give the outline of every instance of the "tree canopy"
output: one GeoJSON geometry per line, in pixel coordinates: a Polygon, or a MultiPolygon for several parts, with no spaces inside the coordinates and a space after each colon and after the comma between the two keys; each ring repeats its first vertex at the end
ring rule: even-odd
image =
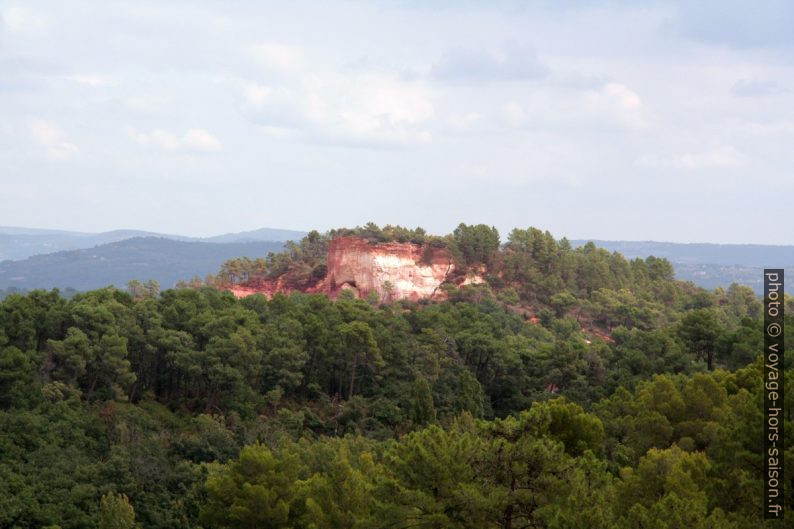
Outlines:
{"type": "MultiPolygon", "coordinates": [[[[757,525],[761,501],[762,336],[760,302],[740,286],[710,292],[673,279],[665,260],[628,260],[590,246],[575,249],[539,230],[514,230],[503,247],[490,227],[461,228],[459,240],[473,261],[499,272],[486,283],[450,290],[448,301],[410,303],[294,294],[243,298],[206,286],[163,290],[137,283],[129,292],[108,288],[65,297],[55,290],[11,294],[0,302],[0,527],[102,527],[479,528],[743,528],[757,525]]],[[[322,235],[295,250],[306,263],[320,263],[322,235]]],[[[787,474],[794,475],[794,428],[786,415],[787,474]]],[[[787,407],[794,396],[794,388],[786,387],[787,407]]],[[[787,380],[794,380],[786,359],[787,380]]]]}

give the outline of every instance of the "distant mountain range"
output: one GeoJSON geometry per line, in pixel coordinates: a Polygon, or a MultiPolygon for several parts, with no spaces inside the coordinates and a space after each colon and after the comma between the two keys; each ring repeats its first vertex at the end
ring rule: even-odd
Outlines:
{"type": "Polygon", "coordinates": [[[289,240],[300,240],[306,232],[290,230],[266,228],[236,233],[231,233],[204,238],[189,237],[136,230],[119,230],[97,233],[90,233],[56,230],[33,229],[14,227],[0,227],[0,261],[9,260],[20,260],[31,256],[69,250],[74,250],[90,248],[100,245],[126,240],[136,237],[157,237],[171,240],[216,243],[267,241],[283,242],[289,240]]]}
{"type": "Polygon", "coordinates": [[[260,257],[283,250],[283,242],[271,241],[236,242],[218,243],[177,240],[158,237],[136,237],[125,240],[104,244],[87,249],[72,250],[34,256],[21,260],[0,262],[0,289],[17,288],[23,290],[38,288],[51,288],[87,290],[113,285],[123,288],[132,278],[144,281],[152,279],[157,280],[163,289],[173,287],[179,279],[187,280],[196,276],[203,278],[210,273],[217,273],[221,266],[226,260],[241,256],[260,257]]]}
{"type": "MultiPolygon", "coordinates": [[[[763,268],[785,268],[789,279],[786,286],[786,292],[794,292],[794,246],[759,245],[751,244],[670,243],[645,241],[641,242],[592,240],[596,246],[612,251],[616,251],[631,259],[638,257],[645,258],[651,255],[665,258],[672,262],[678,279],[687,280],[705,288],[727,287],[734,282],[752,287],[760,295],[763,288],[763,268]]],[[[572,240],[572,246],[580,246],[585,244],[588,240],[572,240]]]]}

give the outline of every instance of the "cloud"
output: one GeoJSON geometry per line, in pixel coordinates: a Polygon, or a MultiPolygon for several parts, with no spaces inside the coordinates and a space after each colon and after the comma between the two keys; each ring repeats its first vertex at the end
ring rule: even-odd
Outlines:
{"type": "Polygon", "coordinates": [[[303,57],[299,48],[282,44],[274,43],[262,43],[252,47],[251,53],[256,61],[267,68],[280,71],[289,71],[300,67],[303,63],[303,57]]]}
{"type": "Polygon", "coordinates": [[[644,123],[642,112],[643,103],[639,95],[622,83],[609,82],[603,85],[597,90],[588,91],[585,98],[590,112],[607,120],[616,122],[630,128],[640,128],[644,123]]]}
{"type": "Polygon", "coordinates": [[[454,130],[461,131],[471,130],[474,126],[483,120],[483,115],[477,112],[468,112],[466,113],[451,113],[447,118],[447,122],[454,130]]]}
{"type": "Polygon", "coordinates": [[[728,145],[715,147],[701,152],[666,155],[646,155],[637,161],[637,166],[649,168],[673,168],[685,170],[720,169],[734,168],[743,164],[747,161],[747,157],[732,146],[728,145]]]}
{"type": "Polygon", "coordinates": [[[170,132],[158,129],[148,133],[142,133],[131,130],[130,135],[135,142],[142,145],[153,145],[167,151],[199,151],[210,152],[222,150],[222,145],[218,139],[209,132],[203,129],[194,128],[186,131],[183,135],[179,136],[170,132]]]}
{"type": "Polygon", "coordinates": [[[759,97],[774,94],[783,91],[779,86],[777,82],[772,80],[742,79],[733,84],[731,90],[732,94],[739,97],[759,97]]]}
{"type": "Polygon", "coordinates": [[[59,127],[53,121],[41,120],[37,119],[30,122],[29,127],[29,132],[33,141],[44,148],[46,153],[49,158],[59,160],[63,160],[71,158],[78,154],[78,149],[76,145],[64,139],[63,134],[59,127]]]}
{"type": "Polygon", "coordinates": [[[614,104],[621,109],[631,111],[638,109],[642,106],[642,102],[639,96],[634,92],[624,85],[619,83],[606,83],[601,90],[596,96],[597,99],[608,101],[614,104]]]}
{"type": "Polygon", "coordinates": [[[137,95],[123,96],[118,99],[119,104],[127,111],[134,113],[157,114],[161,114],[169,108],[173,108],[174,104],[174,98],[159,94],[153,94],[143,95],[135,94],[137,95]]]}
{"type": "Polygon", "coordinates": [[[794,137],[794,121],[779,119],[769,122],[750,122],[744,125],[744,128],[753,135],[760,136],[771,136],[780,139],[784,138],[788,139],[789,136],[794,137]]]}
{"type": "Polygon", "coordinates": [[[481,48],[467,48],[459,47],[448,50],[432,68],[431,74],[433,78],[444,81],[455,82],[519,81],[534,80],[545,77],[549,72],[548,68],[539,62],[534,51],[512,45],[497,53],[481,48]]]}
{"type": "Polygon", "coordinates": [[[40,14],[17,6],[0,9],[0,22],[10,31],[14,33],[25,34],[40,34],[48,29],[48,22],[46,18],[40,14]]]}
{"type": "Polygon", "coordinates": [[[74,75],[68,76],[67,79],[87,86],[96,87],[108,86],[112,84],[113,80],[111,76],[105,75],[76,74],[78,75],[74,75]]]}
{"type": "Polygon", "coordinates": [[[191,149],[207,151],[217,151],[222,149],[222,145],[217,138],[207,131],[203,129],[189,129],[182,139],[182,143],[186,148],[191,149]]]}
{"type": "Polygon", "coordinates": [[[243,95],[248,105],[258,109],[263,107],[263,106],[268,100],[272,93],[272,89],[267,86],[259,85],[255,83],[245,83],[243,90],[243,95]]]}
{"type": "Polygon", "coordinates": [[[518,127],[524,124],[526,120],[526,114],[524,108],[519,104],[515,102],[510,102],[503,106],[502,113],[507,122],[514,127],[518,127]]]}
{"type": "Polygon", "coordinates": [[[680,0],[676,11],[669,21],[667,27],[688,38],[707,43],[725,45],[740,48],[763,47],[791,47],[794,43],[794,3],[789,0],[761,0],[754,2],[748,2],[741,0],[712,0],[686,1],[680,0]]]}
{"type": "MultiPolygon", "coordinates": [[[[789,0],[750,3],[727,0],[680,1],[576,0],[493,3],[465,1],[466,6],[415,2],[311,4],[314,17],[304,17],[308,4],[102,2],[85,9],[84,3],[0,0],[0,156],[6,175],[1,210],[19,222],[55,223],[82,215],[84,229],[96,222],[97,187],[115,198],[110,222],[162,224],[160,231],[178,221],[191,230],[220,230],[216,222],[247,225],[293,218],[289,196],[300,194],[309,206],[297,222],[307,228],[362,222],[354,216],[376,212],[384,220],[434,224],[427,228],[446,231],[448,219],[477,210],[500,227],[524,221],[526,208],[535,209],[552,231],[572,235],[584,229],[600,235],[753,240],[759,226],[728,212],[759,196],[757,182],[778,181],[786,200],[792,200],[794,117],[789,110],[794,88],[794,61],[789,0]],[[691,219],[679,214],[697,200],[666,179],[714,190],[706,211],[720,226],[693,234],[691,219]],[[159,199],[141,215],[140,178],[157,186],[159,199]],[[219,219],[195,213],[221,193],[230,196],[219,219]],[[425,190],[417,200],[394,200],[389,187],[395,183],[425,190]],[[34,143],[30,118],[54,120],[59,132],[44,134],[34,143]],[[12,187],[38,193],[40,219],[18,204],[25,196],[12,187]],[[268,221],[254,203],[262,193],[276,194],[268,221]],[[457,199],[445,207],[436,197],[453,188],[457,199]],[[176,216],[167,204],[172,197],[182,197],[183,210],[176,216]],[[627,214],[644,213],[645,222],[619,223],[627,214]],[[573,202],[571,211],[549,206],[560,198],[573,202]],[[470,167],[472,181],[462,180],[457,166],[470,167]],[[186,189],[186,181],[201,178],[208,184],[186,189]],[[191,127],[206,129],[211,137],[187,133],[191,127]],[[599,216],[599,209],[618,209],[621,215],[599,216]],[[262,175],[283,175],[278,187],[262,175]],[[769,33],[756,20],[771,18],[769,33]]],[[[791,243],[791,233],[776,235],[778,243],[791,243]]]]}
{"type": "Polygon", "coordinates": [[[433,138],[425,126],[434,114],[431,89],[420,81],[405,80],[391,74],[380,72],[359,72],[342,75],[332,71],[321,74],[297,76],[293,81],[277,86],[262,85],[248,82],[243,84],[242,93],[246,111],[251,120],[271,131],[277,131],[270,136],[285,138],[299,138],[317,141],[347,144],[392,144],[425,143],[433,138]]]}

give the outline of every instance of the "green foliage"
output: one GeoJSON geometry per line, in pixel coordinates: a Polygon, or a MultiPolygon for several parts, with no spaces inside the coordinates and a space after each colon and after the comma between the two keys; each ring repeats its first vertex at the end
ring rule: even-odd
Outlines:
{"type": "Polygon", "coordinates": [[[549,434],[556,440],[562,442],[566,452],[573,456],[581,456],[588,450],[595,454],[603,453],[604,429],[600,419],[586,412],[577,404],[568,402],[563,398],[558,398],[543,404],[533,404],[533,408],[537,407],[541,409],[546,408],[550,412],[549,434]]]}
{"type": "Polygon", "coordinates": [[[289,240],[285,245],[285,251],[277,253],[271,252],[264,258],[253,259],[246,257],[228,260],[222,266],[220,271],[212,281],[218,281],[232,284],[278,277],[289,272],[296,283],[302,283],[320,279],[325,276],[327,268],[327,246],[330,236],[321,234],[314,229],[297,243],[289,240]]]}
{"type": "Polygon", "coordinates": [[[695,309],[685,314],[679,325],[678,332],[685,346],[699,357],[705,360],[710,371],[713,368],[714,356],[718,339],[721,333],[720,325],[714,310],[706,308],[695,309]]]}
{"type": "Polygon", "coordinates": [[[299,493],[296,481],[300,472],[300,463],[296,457],[283,453],[275,455],[267,448],[261,445],[251,445],[241,451],[239,460],[212,470],[206,481],[207,500],[201,511],[201,521],[211,527],[228,528],[251,527],[269,527],[273,528],[292,527],[297,514],[292,507],[299,493]]]}
{"type": "MultiPolygon", "coordinates": [[[[513,230],[503,250],[490,227],[465,225],[455,236],[439,242],[418,231],[366,226],[373,239],[447,245],[474,266],[487,266],[491,284],[449,289],[451,300],[437,303],[373,303],[342,296],[335,302],[321,295],[253,296],[241,300],[207,286],[145,293],[104,289],[64,298],[57,291],[10,295],[0,303],[0,527],[143,527],[176,529],[196,527],[390,528],[429,527],[460,528],[737,528],[756,525],[761,493],[762,366],[758,355],[762,342],[759,302],[740,286],[710,293],[673,280],[668,262],[653,258],[629,261],[589,245],[577,249],[536,229],[513,230]]],[[[323,265],[325,237],[315,233],[285,258],[269,260],[262,277],[283,268],[308,277],[323,265]]],[[[794,446],[794,427],[786,416],[786,446],[794,446]]],[[[794,400],[794,374],[788,374],[787,399],[794,400]]],[[[788,455],[786,472],[794,476],[794,452],[788,455]]]]}
{"type": "Polygon", "coordinates": [[[425,378],[417,378],[413,385],[412,398],[411,420],[417,425],[423,425],[434,422],[437,418],[430,386],[425,378]]]}
{"type": "Polygon", "coordinates": [[[470,226],[462,223],[454,230],[452,236],[454,243],[453,249],[458,253],[463,264],[467,266],[491,265],[499,249],[500,243],[499,234],[495,227],[489,227],[483,224],[470,226]]]}
{"type": "Polygon", "coordinates": [[[338,331],[343,344],[349,376],[349,383],[347,387],[347,398],[351,399],[354,393],[356,376],[361,367],[372,369],[383,365],[383,361],[372,329],[366,322],[358,321],[344,323],[339,326],[338,331]]]}
{"type": "MultiPolygon", "coordinates": [[[[374,244],[394,242],[424,245],[426,251],[447,246],[448,242],[445,238],[428,235],[423,228],[410,229],[399,226],[386,225],[382,228],[371,222],[364,226],[351,229],[344,228],[332,230],[322,235],[315,229],[298,242],[287,241],[284,251],[278,253],[270,252],[266,257],[252,259],[248,257],[237,258],[226,261],[217,275],[208,279],[207,284],[234,284],[273,279],[287,275],[291,284],[296,286],[309,284],[322,279],[327,273],[327,252],[328,244],[334,237],[353,236],[362,238],[374,244]]],[[[201,280],[184,283],[180,286],[197,288],[201,285],[201,280]]],[[[130,285],[131,291],[138,292],[145,291],[137,281],[130,285]]]]}
{"type": "Polygon", "coordinates": [[[159,294],[160,290],[160,286],[158,282],[154,280],[150,280],[144,283],[138,280],[132,280],[127,283],[128,291],[132,297],[138,300],[149,298],[156,298],[159,294]]]}
{"type": "Polygon", "coordinates": [[[314,474],[304,484],[302,498],[305,503],[301,506],[305,513],[302,527],[309,529],[349,529],[365,526],[364,521],[368,519],[372,510],[371,496],[374,488],[373,477],[382,471],[375,463],[371,453],[364,453],[357,460],[353,458],[347,445],[343,443],[331,460],[328,468],[314,474]]]}
{"type": "Polygon", "coordinates": [[[406,228],[401,226],[387,225],[381,228],[373,222],[369,222],[364,226],[350,229],[346,228],[331,230],[328,235],[332,238],[342,236],[353,236],[365,239],[372,243],[386,243],[391,242],[406,243],[408,242],[421,245],[426,243],[437,246],[441,246],[441,239],[428,235],[424,229],[420,227],[414,229],[406,228]]]}
{"type": "Polygon", "coordinates": [[[27,390],[34,379],[30,358],[16,347],[11,346],[0,348],[0,407],[10,406],[16,402],[25,402],[27,390]]]}
{"type": "Polygon", "coordinates": [[[134,509],[130,504],[126,495],[120,494],[107,493],[100,499],[99,520],[99,529],[134,529],[136,526],[134,509]]]}
{"type": "Polygon", "coordinates": [[[477,506],[484,504],[485,498],[476,483],[477,472],[475,467],[479,455],[483,452],[482,441],[471,432],[448,432],[436,426],[432,426],[424,430],[408,435],[398,443],[392,445],[384,455],[384,462],[388,470],[382,487],[379,519],[396,521],[399,527],[418,525],[442,527],[465,527],[468,522],[476,523],[483,518],[483,513],[476,514],[477,506]]]}

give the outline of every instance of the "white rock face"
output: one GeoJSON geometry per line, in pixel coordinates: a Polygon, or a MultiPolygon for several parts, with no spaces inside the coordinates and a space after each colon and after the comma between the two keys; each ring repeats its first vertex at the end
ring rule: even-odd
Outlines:
{"type": "Polygon", "coordinates": [[[444,249],[433,249],[427,252],[419,245],[407,243],[370,244],[362,239],[351,237],[340,237],[331,242],[329,247],[327,284],[332,293],[346,286],[354,287],[360,297],[366,297],[374,291],[381,300],[396,300],[405,299],[416,300],[435,297],[438,293],[438,288],[455,268],[451,258],[444,249]]]}
{"type": "MultiPolygon", "coordinates": [[[[442,299],[446,294],[438,289],[456,269],[448,250],[441,248],[430,248],[410,243],[390,243],[372,244],[358,237],[338,237],[329,243],[327,264],[328,270],[326,277],[313,283],[305,284],[291,282],[288,274],[275,279],[264,279],[244,285],[231,285],[225,288],[238,297],[260,293],[269,298],[275,294],[299,291],[310,293],[325,293],[335,298],[342,290],[351,290],[357,297],[366,298],[374,292],[380,301],[442,299]]],[[[475,277],[466,280],[471,283],[481,282],[481,278],[475,277]]]]}

